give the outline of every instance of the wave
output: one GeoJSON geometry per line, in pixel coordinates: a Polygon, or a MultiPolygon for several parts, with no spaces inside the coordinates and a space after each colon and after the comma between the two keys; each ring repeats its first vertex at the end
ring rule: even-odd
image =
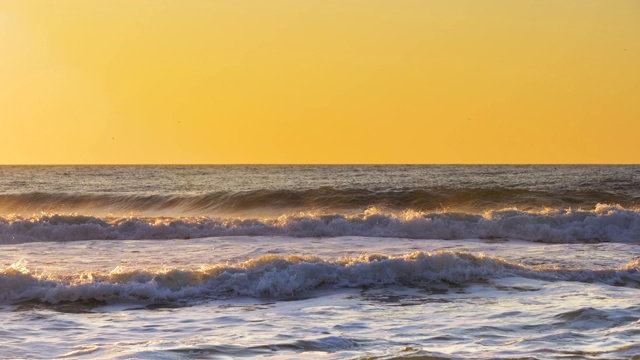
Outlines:
{"type": "Polygon", "coordinates": [[[408,188],[379,190],[358,188],[344,189],[322,187],[306,190],[290,190],[266,189],[247,191],[222,191],[203,194],[145,194],[54,193],[38,192],[0,194],[0,211],[7,213],[60,212],[82,212],[86,210],[125,213],[164,213],[168,211],[179,214],[231,213],[255,210],[339,210],[350,209],[361,210],[371,207],[399,210],[409,209],[419,211],[456,210],[479,212],[510,207],[526,210],[577,208],[591,208],[600,203],[616,203],[628,208],[640,207],[640,197],[631,193],[590,190],[559,190],[551,191],[505,188],[408,188]]]}
{"type": "Polygon", "coordinates": [[[98,301],[129,300],[185,302],[209,298],[225,298],[239,296],[283,298],[322,288],[354,288],[396,284],[413,287],[427,286],[434,283],[465,284],[497,278],[514,276],[548,281],[596,282],[620,286],[638,287],[640,283],[640,259],[616,269],[564,269],[545,267],[532,267],[511,263],[499,258],[462,252],[440,251],[434,253],[419,252],[393,257],[378,254],[332,260],[309,256],[294,256],[286,257],[271,255],[264,256],[236,264],[216,264],[195,269],[162,269],[157,271],[117,268],[108,273],[50,274],[33,274],[22,260],[0,272],[0,303],[11,303],[35,301],[55,304],[70,301],[98,301]]]}
{"type": "Polygon", "coordinates": [[[502,238],[551,243],[610,242],[634,243],[640,241],[640,211],[627,209],[612,205],[598,205],[592,210],[562,210],[524,211],[513,209],[493,210],[480,215],[465,213],[429,213],[412,211],[390,212],[372,208],[360,213],[344,214],[303,213],[263,219],[259,218],[171,217],[103,217],[79,215],[46,215],[31,217],[11,216],[0,218],[0,243],[17,243],[47,241],[166,239],[182,239],[227,236],[268,236],[323,237],[356,236],[428,239],[485,239],[502,238]]]}

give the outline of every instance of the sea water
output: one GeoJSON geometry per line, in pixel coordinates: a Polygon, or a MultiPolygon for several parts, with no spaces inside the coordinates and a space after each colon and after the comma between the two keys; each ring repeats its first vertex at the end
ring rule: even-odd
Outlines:
{"type": "Polygon", "coordinates": [[[574,358],[615,359],[640,358],[640,166],[92,166],[4,167],[0,168],[0,358],[85,358],[134,359],[231,358],[239,357],[384,359],[411,358],[574,358]]]}

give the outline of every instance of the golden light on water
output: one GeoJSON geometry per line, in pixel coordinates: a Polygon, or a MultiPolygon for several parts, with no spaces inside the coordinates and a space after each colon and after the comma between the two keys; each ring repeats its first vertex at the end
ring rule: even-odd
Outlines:
{"type": "Polygon", "coordinates": [[[283,1],[168,1],[4,0],[0,1],[0,144],[0,163],[564,163],[638,163],[637,136],[640,132],[640,4],[636,1],[528,1],[283,1]]]}

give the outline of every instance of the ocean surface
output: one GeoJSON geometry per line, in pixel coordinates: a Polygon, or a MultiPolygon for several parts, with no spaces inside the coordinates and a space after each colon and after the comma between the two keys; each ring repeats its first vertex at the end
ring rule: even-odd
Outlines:
{"type": "Polygon", "coordinates": [[[0,358],[221,359],[255,357],[353,359],[474,359],[478,358],[561,359],[640,359],[640,166],[447,166],[0,166],[0,358]]]}

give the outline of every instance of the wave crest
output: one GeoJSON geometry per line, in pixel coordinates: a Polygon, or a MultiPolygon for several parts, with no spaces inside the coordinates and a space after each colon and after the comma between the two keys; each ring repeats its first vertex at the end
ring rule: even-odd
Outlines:
{"type": "Polygon", "coordinates": [[[323,237],[354,236],[437,239],[502,238],[554,243],[593,242],[640,242],[640,211],[630,210],[611,205],[599,205],[592,210],[548,210],[535,212],[510,209],[489,211],[481,215],[464,213],[426,213],[414,211],[387,212],[372,208],[357,214],[303,214],[284,215],[275,219],[194,217],[175,218],[167,217],[102,217],[79,215],[45,215],[33,217],[12,216],[0,218],[0,243],[15,243],[41,241],[160,239],[180,239],[225,236],[268,236],[323,237]]]}
{"type": "Polygon", "coordinates": [[[572,190],[535,190],[516,188],[449,188],[445,187],[384,189],[317,187],[319,188],[293,190],[287,189],[262,189],[242,191],[219,191],[200,194],[161,194],[63,193],[33,192],[0,194],[0,211],[13,213],[54,212],[83,212],[90,211],[100,213],[146,213],[152,215],[169,212],[176,214],[229,214],[251,211],[264,211],[280,213],[293,210],[310,210],[341,211],[346,209],[361,210],[372,206],[393,210],[411,209],[419,211],[433,211],[447,209],[478,212],[509,207],[531,210],[546,208],[561,209],[571,207],[592,208],[598,203],[617,203],[629,208],[640,206],[639,198],[633,194],[582,189],[572,190]]]}
{"type": "Polygon", "coordinates": [[[332,260],[306,256],[284,256],[267,255],[236,264],[216,264],[198,269],[184,269],[166,268],[155,271],[117,268],[108,273],[52,274],[32,274],[23,261],[0,271],[0,302],[7,303],[34,301],[53,303],[68,301],[108,301],[126,299],[132,300],[181,302],[195,299],[239,296],[262,297],[287,297],[324,287],[345,288],[398,284],[406,286],[424,286],[436,283],[448,283],[463,284],[496,278],[515,276],[548,281],[570,281],[593,282],[636,287],[640,284],[640,268],[636,262],[617,269],[567,269],[532,267],[511,263],[499,258],[462,252],[440,251],[432,253],[417,252],[395,257],[378,254],[332,260]]]}

